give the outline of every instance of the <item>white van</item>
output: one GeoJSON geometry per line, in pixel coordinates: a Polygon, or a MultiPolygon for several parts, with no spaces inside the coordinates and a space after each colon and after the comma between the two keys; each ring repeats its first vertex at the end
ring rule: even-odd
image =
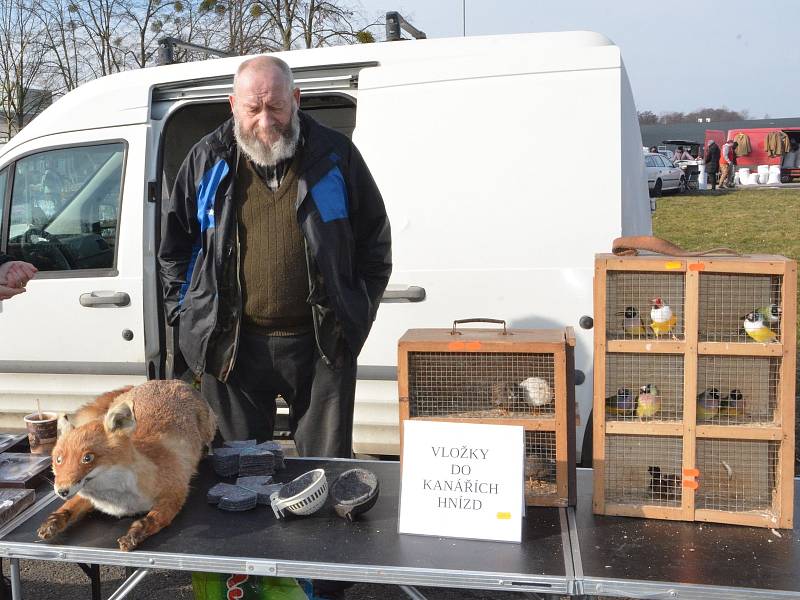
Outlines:
{"type": "MultiPolygon", "coordinates": [[[[454,319],[479,316],[505,319],[511,327],[576,326],[580,447],[592,399],[592,334],[588,317],[592,314],[593,254],[609,249],[613,237],[650,234],[650,212],[636,110],[619,50],[604,36],[588,32],[566,32],[378,43],[286,52],[280,55],[294,70],[303,109],[320,121],[351,136],[363,154],[383,194],[392,226],[394,268],[390,285],[370,337],[360,357],[354,432],[355,453],[398,454],[397,340],[408,328],[448,326],[454,319]],[[601,158],[584,150],[598,144],[605,148],[601,158]]],[[[227,100],[235,71],[243,56],[130,71],[86,83],[49,107],[0,151],[0,250],[38,264],[40,272],[24,294],[4,303],[0,315],[0,410],[7,425],[18,425],[39,399],[44,410],[72,411],[98,393],[123,385],[171,375],[171,339],[162,315],[155,256],[160,234],[160,206],[189,147],[229,116],[227,100]]]]}

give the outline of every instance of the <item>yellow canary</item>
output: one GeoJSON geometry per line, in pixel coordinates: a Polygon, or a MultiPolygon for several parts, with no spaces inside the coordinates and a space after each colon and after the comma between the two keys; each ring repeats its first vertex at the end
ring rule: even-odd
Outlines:
{"type": "Polygon", "coordinates": [[[767,343],[776,341],[777,335],[765,324],[763,316],[759,313],[755,311],[746,315],[743,322],[746,333],[754,340],[761,343],[767,343]]]}
{"type": "Polygon", "coordinates": [[[661,298],[657,297],[652,299],[651,312],[651,322],[650,327],[656,335],[662,335],[670,333],[677,323],[677,319],[668,305],[664,304],[661,298]]]}

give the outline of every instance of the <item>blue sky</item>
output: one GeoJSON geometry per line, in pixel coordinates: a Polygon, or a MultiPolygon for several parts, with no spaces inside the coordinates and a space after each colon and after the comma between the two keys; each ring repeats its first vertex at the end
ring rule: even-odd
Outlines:
{"type": "Polygon", "coordinates": [[[462,4],[466,4],[466,35],[474,35],[586,29],[603,33],[621,48],[638,109],[659,112],[674,110],[686,112],[703,106],[748,110],[752,117],[800,117],[800,0],[694,0],[679,2],[660,0],[359,0],[366,15],[372,17],[394,9],[431,38],[462,36],[462,4]]]}

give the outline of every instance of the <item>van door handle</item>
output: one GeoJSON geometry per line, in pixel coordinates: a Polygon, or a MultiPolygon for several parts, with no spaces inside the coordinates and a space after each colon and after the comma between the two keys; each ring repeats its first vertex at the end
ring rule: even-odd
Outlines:
{"type": "Polygon", "coordinates": [[[425,300],[426,296],[426,292],[423,287],[410,285],[398,285],[389,285],[384,292],[381,302],[384,303],[411,302],[419,302],[425,300]]]}
{"type": "Polygon", "coordinates": [[[79,300],[81,306],[92,308],[117,307],[122,307],[130,305],[130,297],[128,293],[122,292],[95,291],[88,293],[84,293],[80,295],[79,300]]]}

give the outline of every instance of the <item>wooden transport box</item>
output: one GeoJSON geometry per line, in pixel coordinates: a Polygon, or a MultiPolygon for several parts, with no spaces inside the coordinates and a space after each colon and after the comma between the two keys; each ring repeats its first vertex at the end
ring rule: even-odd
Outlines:
{"type": "Polygon", "coordinates": [[[793,513],[797,263],[782,256],[706,257],[627,256],[597,255],[595,268],[594,375],[594,512],[603,514],[791,528],[793,513]]]}
{"type": "Polygon", "coordinates": [[[505,322],[485,319],[455,321],[453,329],[415,329],[407,331],[399,342],[398,372],[401,440],[402,445],[404,420],[418,419],[474,423],[521,425],[525,431],[525,487],[527,505],[560,506],[574,505],[576,500],[575,471],[574,333],[573,329],[506,329],[505,322]],[[502,328],[486,329],[458,328],[462,323],[475,321],[502,324],[502,328]]]}

